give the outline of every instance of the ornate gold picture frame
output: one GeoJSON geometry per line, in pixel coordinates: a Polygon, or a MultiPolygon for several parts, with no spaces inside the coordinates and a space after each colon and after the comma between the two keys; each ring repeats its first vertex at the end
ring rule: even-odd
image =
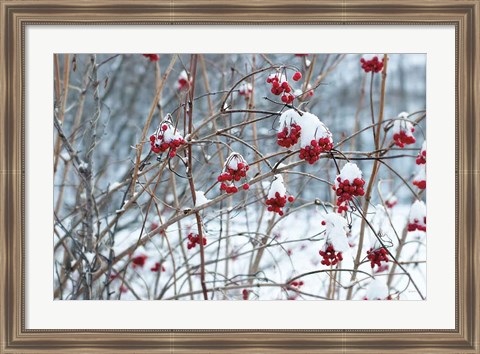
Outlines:
{"type": "Polygon", "coordinates": [[[479,116],[480,50],[480,0],[395,1],[341,1],[303,0],[299,1],[267,0],[242,4],[228,1],[179,0],[167,1],[93,1],[70,2],[55,0],[0,0],[1,7],[0,94],[2,101],[0,108],[0,171],[0,194],[2,198],[0,220],[0,353],[132,352],[139,353],[181,352],[329,352],[374,353],[407,352],[480,353],[480,241],[480,225],[477,220],[480,209],[478,201],[480,172],[479,140],[480,132],[479,116]],[[32,330],[25,327],[25,173],[25,154],[22,138],[25,127],[25,30],[28,25],[79,25],[152,24],[173,26],[178,24],[227,25],[283,24],[294,25],[446,25],[455,26],[456,37],[456,329],[448,330],[423,329],[419,330],[306,330],[296,329],[274,330],[195,330],[109,330],[60,330],[32,330]]]}

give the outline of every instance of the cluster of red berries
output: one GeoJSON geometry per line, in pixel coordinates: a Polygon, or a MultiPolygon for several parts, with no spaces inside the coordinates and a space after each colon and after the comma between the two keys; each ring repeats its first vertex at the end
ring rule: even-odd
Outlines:
{"type": "Polygon", "coordinates": [[[334,191],[336,191],[337,198],[338,214],[348,210],[349,201],[350,202],[354,196],[363,196],[365,193],[363,187],[366,181],[361,178],[355,178],[351,184],[348,179],[342,180],[340,176],[337,178],[338,186],[335,185],[332,187],[334,191]]]}
{"type": "Polygon", "coordinates": [[[305,160],[310,164],[314,164],[317,160],[318,161],[322,152],[330,151],[333,147],[333,142],[331,138],[327,136],[316,140],[311,140],[310,145],[304,147],[300,149],[299,158],[305,160]]]}
{"type": "Polygon", "coordinates": [[[158,54],[143,54],[144,57],[148,58],[151,62],[158,61],[160,57],[159,56],[158,54]]]}
{"type": "MultiPolygon", "coordinates": [[[[187,237],[189,241],[187,244],[187,249],[189,249],[189,250],[195,247],[197,244],[200,245],[200,236],[197,234],[189,233],[187,236],[187,237]]],[[[207,243],[207,241],[206,237],[203,236],[203,245],[204,247],[207,243]]]]}
{"type": "Polygon", "coordinates": [[[367,253],[367,257],[370,262],[371,267],[372,269],[376,265],[381,268],[381,262],[389,262],[388,255],[388,253],[386,249],[382,247],[382,248],[375,249],[371,248],[370,249],[367,253]]]}
{"type": "Polygon", "coordinates": [[[410,232],[417,230],[426,232],[426,217],[424,217],[423,224],[423,225],[419,223],[419,221],[416,217],[413,221],[413,223],[411,222],[408,224],[407,229],[410,232]]]}
{"type": "Polygon", "coordinates": [[[288,284],[292,287],[300,287],[304,285],[304,282],[302,281],[293,281],[288,284]]]}
{"type": "MultiPolygon", "coordinates": [[[[413,135],[408,135],[405,130],[400,130],[400,132],[393,135],[394,143],[401,148],[405,148],[405,145],[413,144],[417,141],[413,135]]],[[[415,130],[412,126],[411,130],[412,134],[415,130]]]]}
{"type": "Polygon", "coordinates": [[[363,58],[360,59],[362,69],[367,73],[370,72],[378,73],[378,72],[382,71],[384,64],[383,59],[380,61],[377,56],[375,56],[370,60],[366,60],[363,58]]]}
{"type": "Polygon", "coordinates": [[[332,265],[336,265],[338,262],[343,260],[343,257],[342,252],[336,252],[333,245],[329,243],[325,250],[320,250],[319,253],[323,258],[321,262],[321,264],[329,266],[332,265]]]}
{"type": "Polygon", "coordinates": [[[161,269],[161,272],[165,272],[166,270],[166,268],[158,262],[156,262],[154,267],[152,267],[149,269],[153,272],[159,272],[161,269]]]}
{"type": "Polygon", "coordinates": [[[132,264],[134,268],[138,267],[142,267],[145,265],[146,259],[149,257],[145,255],[139,255],[132,259],[132,264]]]}
{"type": "MultiPolygon", "coordinates": [[[[167,142],[164,139],[165,131],[169,130],[169,126],[165,123],[163,123],[160,130],[150,136],[151,150],[157,154],[162,153],[170,149],[169,156],[171,158],[175,157],[177,148],[186,143],[184,139],[180,137],[175,138],[167,142]]],[[[172,126],[170,129],[174,129],[172,126]]]]}
{"type": "Polygon", "coordinates": [[[301,135],[301,128],[298,124],[294,123],[290,123],[290,127],[285,126],[281,132],[277,134],[277,144],[282,147],[289,148],[297,143],[301,135]]]}
{"type": "Polygon", "coordinates": [[[413,183],[413,185],[417,186],[418,188],[424,190],[422,189],[426,189],[426,180],[414,180],[413,183]]]}
{"type": "Polygon", "coordinates": [[[417,165],[426,164],[426,150],[423,150],[417,155],[416,162],[417,165]]]}
{"type": "Polygon", "coordinates": [[[297,299],[299,295],[299,291],[298,288],[304,285],[304,282],[302,281],[291,281],[289,284],[287,291],[288,290],[294,291],[294,293],[288,296],[287,299],[288,300],[295,300],[297,299]]]}
{"type": "Polygon", "coordinates": [[[242,292],[242,299],[244,300],[248,300],[249,296],[249,290],[245,289],[243,289],[242,292]]]}
{"type": "MultiPolygon", "coordinates": [[[[246,177],[246,175],[249,169],[249,165],[245,162],[237,162],[237,169],[234,169],[228,166],[228,164],[224,167],[224,171],[217,178],[218,182],[221,182],[220,189],[225,191],[226,193],[231,194],[238,192],[238,188],[234,184],[234,182],[237,182],[246,177]]],[[[248,190],[250,186],[248,183],[244,183],[241,187],[245,190],[248,190]]],[[[243,156],[237,155],[239,157],[231,157],[243,160],[243,156]]]]}
{"type": "Polygon", "coordinates": [[[279,74],[272,74],[267,78],[266,82],[272,84],[271,93],[278,96],[282,94],[281,99],[285,104],[289,104],[294,101],[295,97],[292,93],[292,89],[288,82],[282,80],[284,76],[279,74]]]}
{"type": "Polygon", "coordinates": [[[291,203],[295,200],[293,196],[281,196],[279,192],[275,192],[275,197],[269,198],[266,200],[266,204],[268,207],[267,209],[268,211],[277,213],[281,216],[285,215],[282,209],[286,205],[287,201],[291,203]]]}

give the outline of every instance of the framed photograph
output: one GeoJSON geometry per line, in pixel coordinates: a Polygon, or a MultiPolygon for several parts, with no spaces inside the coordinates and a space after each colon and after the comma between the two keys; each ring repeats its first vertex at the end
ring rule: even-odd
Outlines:
{"type": "Polygon", "coordinates": [[[478,270],[478,143],[479,21],[480,1],[385,2],[269,1],[249,5],[196,1],[130,1],[120,5],[109,1],[72,4],[41,0],[34,3],[1,1],[1,92],[2,200],[1,226],[1,351],[6,353],[35,352],[324,352],[480,352],[478,335],[480,318],[478,270]]]}

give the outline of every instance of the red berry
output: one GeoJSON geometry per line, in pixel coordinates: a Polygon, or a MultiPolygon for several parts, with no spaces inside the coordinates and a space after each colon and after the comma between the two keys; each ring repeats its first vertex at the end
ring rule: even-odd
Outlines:
{"type": "Polygon", "coordinates": [[[378,57],[374,56],[371,60],[366,60],[363,58],[360,59],[362,69],[366,72],[372,72],[376,73],[380,72],[383,68],[384,65],[383,58],[381,62],[380,60],[379,62],[378,57]]]}
{"type": "Polygon", "coordinates": [[[294,81],[298,81],[302,78],[302,74],[301,73],[297,71],[298,72],[295,72],[292,78],[294,81]]]}

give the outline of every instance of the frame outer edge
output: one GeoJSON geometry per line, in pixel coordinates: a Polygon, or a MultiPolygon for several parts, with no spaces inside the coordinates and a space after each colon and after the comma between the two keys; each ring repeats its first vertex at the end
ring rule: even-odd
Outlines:
{"type": "Polygon", "coordinates": [[[469,180],[464,183],[467,189],[466,193],[469,197],[468,224],[471,232],[468,232],[469,254],[466,258],[469,262],[464,271],[469,276],[468,289],[468,298],[465,302],[469,319],[467,326],[469,341],[476,352],[480,352],[480,258],[480,223],[478,217],[480,213],[479,203],[480,189],[480,94],[479,86],[480,82],[480,2],[476,1],[469,13],[469,27],[466,52],[471,54],[467,56],[467,75],[471,76],[459,88],[467,88],[465,95],[468,121],[466,125],[469,129],[468,142],[467,164],[466,168],[469,173],[464,173],[462,177],[469,180]]]}
{"type": "MultiPolygon", "coordinates": [[[[5,136],[6,106],[7,96],[5,87],[6,85],[6,66],[5,58],[6,54],[5,50],[6,32],[4,4],[0,1],[0,91],[0,178],[0,196],[5,195],[6,187],[5,172],[6,153],[5,136]]],[[[6,204],[5,198],[1,198],[0,201],[0,290],[0,352],[4,351],[7,342],[6,333],[6,329],[8,322],[6,312],[7,300],[6,291],[7,287],[6,283],[7,261],[7,257],[6,232],[5,228],[6,224],[5,214],[6,204]]]]}
{"type": "MultiPolygon", "coordinates": [[[[14,257],[22,252],[22,241],[12,235],[23,235],[21,219],[24,193],[21,136],[21,126],[11,118],[20,116],[22,105],[22,72],[19,64],[22,53],[19,45],[21,29],[21,16],[15,17],[4,0],[0,0],[2,28],[0,43],[2,50],[0,54],[0,96],[3,103],[0,107],[0,138],[1,158],[0,193],[6,196],[0,204],[4,208],[0,213],[0,268],[1,304],[0,352],[64,352],[68,348],[69,352],[108,352],[108,348],[115,348],[119,351],[135,349],[144,352],[170,351],[166,341],[162,344],[158,338],[167,337],[176,350],[199,348],[198,352],[208,352],[222,348],[215,345],[214,337],[227,346],[237,344],[247,352],[258,352],[258,347],[263,351],[273,345],[287,341],[305,341],[306,347],[299,343],[298,350],[312,350],[311,345],[322,345],[315,338],[323,333],[294,332],[269,334],[265,333],[225,333],[211,334],[212,338],[205,338],[209,331],[149,335],[150,343],[146,345],[147,333],[110,333],[80,330],[58,335],[54,332],[24,330],[19,294],[23,294],[19,280],[23,271],[22,257],[14,257]],[[252,337],[259,339],[260,347],[251,341],[252,337]]],[[[478,353],[480,328],[479,283],[480,270],[479,255],[480,223],[475,221],[480,212],[477,199],[480,194],[480,142],[479,103],[480,17],[478,0],[457,2],[449,1],[428,2],[426,6],[433,4],[445,4],[442,11],[447,11],[449,5],[458,11],[462,10],[463,17],[459,28],[459,62],[457,102],[458,121],[463,123],[457,134],[466,139],[457,142],[459,161],[457,167],[459,195],[465,196],[458,205],[459,228],[469,235],[459,244],[458,254],[464,257],[458,260],[458,268],[463,267],[462,275],[456,274],[463,292],[458,299],[460,310],[464,315],[458,323],[459,337],[448,333],[419,333],[417,339],[407,341],[411,346],[400,346],[402,351],[415,348],[437,352],[460,351],[466,353],[478,353]],[[429,347],[422,341],[429,337],[437,341],[435,346],[429,347]]],[[[375,336],[364,333],[330,333],[330,340],[323,338],[324,347],[337,352],[366,352],[380,352],[380,345],[407,338],[403,333],[386,333],[371,331],[375,336]],[[373,339],[378,340],[377,345],[369,345],[373,339]]],[[[378,18],[372,5],[361,12],[345,10],[345,15],[349,20],[359,21],[378,18]]],[[[25,7],[31,10],[27,15],[42,19],[44,14],[30,1],[24,1],[25,7]]],[[[102,16],[111,21],[116,15],[104,8],[101,15],[94,15],[95,21],[101,21],[102,16]]],[[[35,1],[35,5],[44,4],[61,4],[56,0],[35,1]]],[[[154,21],[147,9],[138,16],[154,21]]],[[[85,1],[65,9],[71,11],[90,2],[85,1]]],[[[182,17],[171,11],[171,18],[182,23],[182,17]]],[[[377,1],[358,1],[358,4],[373,4],[377,1]]],[[[338,12],[333,11],[332,18],[340,21],[338,12]]],[[[411,16],[417,21],[421,21],[423,15],[411,16]]],[[[61,11],[53,16],[60,18],[66,14],[61,11]]],[[[8,3],[20,6],[21,1],[10,1],[8,3]]],[[[183,19],[184,22],[198,21],[198,12],[197,19],[183,19]]],[[[93,16],[89,11],[78,17],[93,16]]],[[[392,21],[402,21],[391,14],[392,21]]],[[[125,21],[129,20],[117,14],[119,19],[125,21]]],[[[73,21],[75,16],[69,16],[67,20],[73,21]]],[[[408,5],[417,1],[406,1],[408,5]]],[[[252,6],[260,2],[255,0],[252,6]]],[[[108,3],[104,0],[97,3],[108,3]]],[[[383,11],[377,8],[379,14],[383,11]]],[[[268,0],[276,3],[283,2],[268,0]]],[[[89,9],[95,11],[94,6],[89,9]]]]}

